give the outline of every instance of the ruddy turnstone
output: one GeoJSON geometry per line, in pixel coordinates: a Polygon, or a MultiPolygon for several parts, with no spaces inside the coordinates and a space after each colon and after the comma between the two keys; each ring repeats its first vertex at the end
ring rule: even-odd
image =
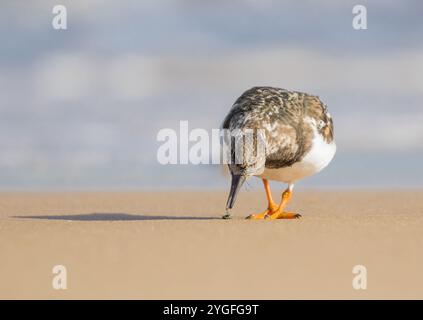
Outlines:
{"type": "Polygon", "coordinates": [[[242,162],[233,161],[228,165],[232,176],[231,188],[226,207],[226,213],[222,218],[230,218],[230,212],[236,199],[237,194],[246,179],[252,176],[260,177],[263,181],[268,203],[267,209],[261,213],[248,215],[248,219],[289,219],[298,218],[302,215],[284,210],[292,195],[294,183],[303,178],[315,174],[327,166],[334,156],[336,149],[334,139],[333,122],[325,104],[316,96],[310,95],[305,93],[270,87],[255,87],[243,93],[235,102],[224,121],[222,127],[231,131],[245,132],[247,128],[256,132],[254,140],[257,146],[260,136],[257,132],[261,132],[261,140],[264,146],[264,152],[251,152],[244,149],[242,162]],[[288,184],[288,188],[283,192],[279,206],[273,201],[268,180],[281,181],[288,184]]]}

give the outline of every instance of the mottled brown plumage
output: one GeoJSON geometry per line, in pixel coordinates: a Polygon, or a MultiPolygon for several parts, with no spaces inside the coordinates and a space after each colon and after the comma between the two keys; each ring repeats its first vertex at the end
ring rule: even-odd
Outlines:
{"type": "Polygon", "coordinates": [[[319,133],[321,133],[327,143],[333,142],[333,123],[325,105],[321,101],[319,97],[300,92],[270,87],[253,87],[242,94],[236,101],[223,123],[222,128],[232,130],[237,128],[264,129],[267,141],[266,148],[266,168],[278,168],[288,166],[301,160],[310,149],[313,136],[312,127],[304,120],[307,116],[315,120],[318,126],[319,133]]]}
{"type": "MultiPolygon", "coordinates": [[[[222,128],[232,131],[242,131],[253,130],[255,142],[264,140],[264,150],[260,153],[255,151],[256,143],[252,146],[242,142],[243,163],[237,163],[231,162],[229,166],[233,179],[227,209],[232,207],[237,193],[244,180],[250,176],[258,176],[267,181],[267,179],[288,182],[291,190],[294,182],[319,171],[330,162],[336,150],[334,140],[332,119],[324,103],[316,96],[300,92],[271,87],[254,87],[243,93],[235,102],[223,122],[222,128]]],[[[232,157],[236,153],[232,148],[232,157]]],[[[241,146],[235,145],[235,149],[241,146]]]]}

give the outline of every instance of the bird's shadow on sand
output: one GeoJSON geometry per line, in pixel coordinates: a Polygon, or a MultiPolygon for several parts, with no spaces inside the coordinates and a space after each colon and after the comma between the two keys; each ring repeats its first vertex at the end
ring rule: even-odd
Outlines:
{"type": "Polygon", "coordinates": [[[21,216],[14,216],[14,218],[27,219],[54,220],[77,221],[137,221],[160,220],[217,220],[222,219],[218,217],[202,216],[180,216],[154,215],[115,213],[91,213],[89,214],[83,214],[61,215],[43,215],[21,216]]]}

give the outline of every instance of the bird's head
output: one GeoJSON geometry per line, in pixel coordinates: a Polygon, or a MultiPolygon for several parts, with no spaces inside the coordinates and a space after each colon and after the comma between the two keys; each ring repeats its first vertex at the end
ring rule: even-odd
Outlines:
{"type": "Polygon", "coordinates": [[[228,215],[230,213],[229,212],[233,207],[237,196],[242,186],[247,179],[248,177],[247,175],[237,174],[231,174],[232,176],[230,192],[228,198],[226,206],[226,211],[228,215]]]}
{"type": "Polygon", "coordinates": [[[264,171],[266,158],[264,154],[254,153],[249,156],[245,157],[242,163],[236,164],[229,164],[229,167],[232,179],[231,182],[231,187],[229,195],[226,206],[226,211],[229,215],[229,210],[233,208],[237,195],[242,186],[246,180],[250,177],[256,175],[260,175],[264,171]]]}

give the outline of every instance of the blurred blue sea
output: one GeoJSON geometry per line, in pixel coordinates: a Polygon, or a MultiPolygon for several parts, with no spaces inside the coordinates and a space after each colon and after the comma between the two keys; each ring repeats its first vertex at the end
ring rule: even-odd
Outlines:
{"type": "Polygon", "coordinates": [[[190,0],[160,1],[62,0],[68,12],[68,30],[60,31],[52,29],[52,9],[57,1],[8,1],[0,2],[0,187],[4,190],[41,189],[227,188],[227,180],[218,166],[206,165],[162,166],[157,163],[157,132],[163,128],[179,129],[179,120],[188,120],[191,128],[217,129],[230,106],[244,90],[256,85],[269,85],[316,94],[327,104],[334,119],[338,152],[330,166],[319,174],[301,182],[300,186],[333,188],[356,187],[423,187],[423,181],[423,3],[419,1],[370,0],[359,2],[368,8],[368,30],[354,30],[351,25],[354,1],[323,0],[319,1],[200,1],[190,0]]]}

